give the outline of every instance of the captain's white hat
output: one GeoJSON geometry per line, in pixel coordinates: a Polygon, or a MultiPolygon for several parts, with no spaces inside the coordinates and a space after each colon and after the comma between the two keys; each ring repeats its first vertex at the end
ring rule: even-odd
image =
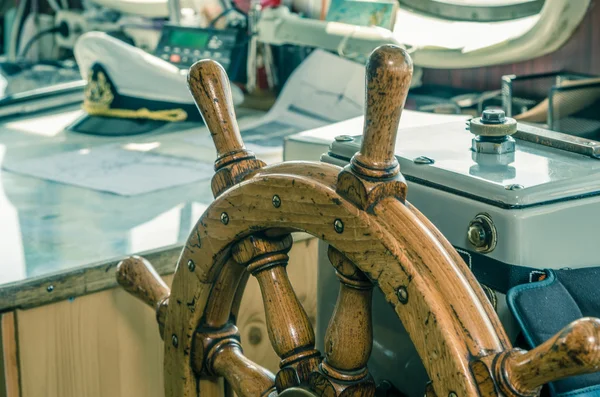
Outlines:
{"type": "MultiPolygon", "coordinates": [[[[82,77],[89,82],[85,90],[83,107],[87,115],[75,123],[70,129],[86,133],[108,135],[129,135],[147,132],[167,123],[184,121],[203,122],[187,86],[187,71],[102,32],[91,32],[85,34],[77,41],[74,52],[82,77]]],[[[234,103],[239,103],[244,99],[240,89],[234,86],[233,91],[234,103]]]]}

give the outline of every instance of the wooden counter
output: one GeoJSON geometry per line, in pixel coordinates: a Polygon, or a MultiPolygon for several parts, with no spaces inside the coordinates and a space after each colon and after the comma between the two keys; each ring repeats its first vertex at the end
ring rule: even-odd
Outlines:
{"type": "MultiPolygon", "coordinates": [[[[61,184],[0,170],[0,319],[2,358],[0,365],[0,396],[23,397],[162,397],[162,344],[152,310],[115,286],[114,269],[119,260],[128,255],[142,253],[169,282],[182,246],[195,222],[212,200],[209,178],[200,182],[137,196],[127,197],[61,184]]],[[[164,154],[194,158],[185,140],[196,134],[208,134],[205,128],[194,126],[190,129],[114,139],[65,132],[63,128],[81,114],[76,108],[27,118],[0,122],[0,164],[5,165],[28,158],[81,149],[110,143],[157,142],[164,154]]],[[[244,296],[238,322],[246,355],[267,368],[276,370],[278,361],[268,339],[259,288],[255,280],[250,279],[244,296]]],[[[313,322],[315,317],[317,240],[301,238],[293,247],[288,271],[297,294],[313,322]]],[[[251,122],[261,114],[254,112],[240,112],[240,123],[251,122]]]]}

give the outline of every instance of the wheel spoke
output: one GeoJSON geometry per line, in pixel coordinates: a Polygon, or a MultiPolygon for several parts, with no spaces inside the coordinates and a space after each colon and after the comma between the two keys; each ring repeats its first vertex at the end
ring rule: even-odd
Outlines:
{"type": "Polygon", "coordinates": [[[292,238],[290,234],[283,236],[268,238],[263,235],[253,235],[243,240],[233,247],[232,254],[237,262],[246,266],[249,272],[255,276],[259,284],[265,309],[267,326],[270,339],[275,351],[281,359],[281,371],[277,374],[276,385],[278,390],[307,383],[310,373],[317,370],[320,359],[320,353],[315,348],[315,337],[313,328],[305,311],[295,294],[288,277],[285,267],[289,261],[288,253],[292,245],[292,238]]]}
{"type": "Polygon", "coordinates": [[[244,356],[239,340],[239,332],[235,325],[230,324],[217,330],[213,329],[199,329],[195,335],[195,343],[192,353],[192,366],[196,372],[197,376],[221,376],[227,381],[238,397],[251,396],[268,396],[274,389],[274,382],[275,376],[268,370],[256,364],[244,356]]]}
{"type": "Polygon", "coordinates": [[[240,345],[235,341],[228,341],[214,348],[217,350],[213,353],[212,364],[212,369],[215,374],[224,377],[238,397],[248,397],[267,396],[274,390],[274,382],[275,376],[269,371],[253,362],[243,355],[240,345]]]}
{"type": "Polygon", "coordinates": [[[372,326],[371,305],[373,284],[341,253],[332,247],[329,247],[328,255],[331,262],[336,269],[336,274],[340,280],[340,288],[336,305],[325,335],[325,357],[321,365],[321,373],[313,375],[311,384],[315,390],[320,390],[333,387],[336,391],[336,395],[349,395],[372,396],[375,392],[375,385],[367,370],[367,363],[369,359],[372,347],[372,326]]]}

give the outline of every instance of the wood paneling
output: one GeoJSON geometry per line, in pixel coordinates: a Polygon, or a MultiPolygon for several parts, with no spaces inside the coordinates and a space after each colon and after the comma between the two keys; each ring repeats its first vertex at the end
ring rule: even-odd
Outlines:
{"type": "MultiPolygon", "coordinates": [[[[163,397],[163,347],[153,311],[121,289],[112,289],[27,310],[17,311],[20,370],[22,389],[21,397],[163,397]]],[[[245,355],[254,361],[274,371],[278,369],[279,359],[272,349],[268,336],[260,290],[255,279],[250,278],[240,308],[238,322],[245,355]]],[[[317,239],[298,241],[291,250],[288,269],[291,281],[313,324],[316,311],[316,283],[317,239]]],[[[168,276],[164,280],[170,285],[172,277],[168,276]]],[[[3,338],[5,328],[3,319],[3,338]]],[[[215,391],[220,388],[215,384],[215,391]]]]}
{"type": "Polygon", "coordinates": [[[528,61],[512,64],[489,67],[466,69],[425,69],[423,77],[423,83],[486,91],[500,88],[501,82],[501,76],[511,74],[519,75],[549,72],[563,70],[589,74],[600,75],[600,0],[593,0],[585,17],[572,36],[563,47],[553,53],[528,61]]]}
{"type": "Polygon", "coordinates": [[[18,361],[18,347],[16,335],[16,320],[14,312],[8,312],[1,315],[0,325],[1,329],[2,356],[1,373],[1,380],[0,397],[20,397],[18,361]]]}
{"type": "Polygon", "coordinates": [[[18,335],[20,346],[20,365],[22,384],[22,397],[90,397],[111,396],[116,397],[135,396],[162,397],[162,343],[153,313],[141,302],[133,298],[123,290],[114,289],[90,295],[18,312],[18,335]]]}

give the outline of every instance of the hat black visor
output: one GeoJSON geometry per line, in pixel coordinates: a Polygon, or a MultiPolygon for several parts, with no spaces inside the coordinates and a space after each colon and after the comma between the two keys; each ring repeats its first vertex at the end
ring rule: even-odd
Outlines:
{"type": "Polygon", "coordinates": [[[140,119],[134,119],[96,116],[84,115],[68,127],[67,130],[85,134],[107,136],[125,136],[141,134],[152,132],[168,123],[167,121],[140,119]]]}

